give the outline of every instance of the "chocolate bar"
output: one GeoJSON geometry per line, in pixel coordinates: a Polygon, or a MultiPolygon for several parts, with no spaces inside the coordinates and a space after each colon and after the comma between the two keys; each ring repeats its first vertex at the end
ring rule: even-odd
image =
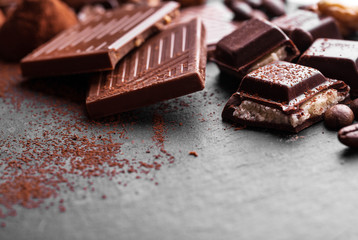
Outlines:
{"type": "Polygon", "coordinates": [[[181,11],[181,15],[173,22],[184,22],[189,20],[195,17],[201,18],[206,29],[206,37],[208,57],[210,58],[216,47],[217,42],[222,38],[227,35],[231,33],[238,28],[238,24],[232,22],[234,15],[224,4],[218,2],[214,2],[206,5],[191,7],[186,8],[181,11]]]}
{"type": "Polygon", "coordinates": [[[24,77],[41,77],[70,74],[100,71],[109,70],[113,70],[117,62],[132,49],[141,45],[143,41],[156,31],[160,27],[170,22],[173,17],[175,17],[179,4],[175,2],[167,2],[157,7],[141,6],[130,6],[107,12],[106,14],[96,16],[87,22],[79,24],[63,32],[47,43],[41,46],[24,58],[21,62],[21,70],[24,77]]]}
{"type": "Polygon", "coordinates": [[[312,45],[300,58],[298,62],[303,65],[313,67],[319,70],[326,76],[330,78],[338,79],[343,81],[351,87],[351,95],[357,98],[358,94],[358,68],[357,70],[358,62],[358,42],[356,41],[345,40],[325,39],[317,39],[312,45]]]}
{"type": "Polygon", "coordinates": [[[302,10],[298,10],[290,14],[274,19],[272,22],[284,31],[295,44],[302,53],[318,38],[324,38],[343,39],[340,33],[337,25],[335,21],[332,17],[324,16],[320,16],[314,12],[302,10]]]}
{"type": "Polygon", "coordinates": [[[206,58],[205,32],[200,20],[195,19],[186,23],[176,25],[172,28],[167,29],[151,38],[140,47],[120,61],[115,70],[102,73],[94,77],[91,83],[87,97],[86,102],[88,113],[91,118],[99,118],[134,109],[161,101],[173,98],[204,89],[206,58]]]}
{"type": "Polygon", "coordinates": [[[338,103],[345,101],[349,96],[349,87],[342,81],[328,79],[321,74],[318,70],[308,67],[296,64],[281,61],[277,61],[256,70],[248,74],[242,81],[237,92],[232,95],[225,107],[222,113],[223,119],[229,121],[249,126],[269,128],[291,132],[298,132],[318,121],[322,120],[322,116],[328,108],[338,103]]]}
{"type": "Polygon", "coordinates": [[[235,76],[239,79],[243,77],[249,72],[273,61],[280,60],[290,61],[299,55],[299,51],[289,38],[276,26],[267,21],[259,19],[251,19],[242,24],[239,29],[228,35],[218,42],[213,59],[222,71],[235,76]]]}
{"type": "Polygon", "coordinates": [[[181,7],[186,8],[184,7],[189,7],[198,5],[202,5],[206,3],[206,0],[175,0],[180,3],[181,7]]]}

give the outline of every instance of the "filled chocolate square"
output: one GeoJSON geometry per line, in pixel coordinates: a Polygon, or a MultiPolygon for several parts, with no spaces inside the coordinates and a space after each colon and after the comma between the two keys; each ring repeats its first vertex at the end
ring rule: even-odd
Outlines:
{"type": "Polygon", "coordinates": [[[343,81],[350,86],[351,90],[351,96],[358,97],[358,68],[357,70],[358,62],[358,42],[356,41],[345,40],[325,39],[317,39],[312,45],[300,58],[298,62],[300,64],[318,69],[320,71],[327,77],[337,79],[343,81]]]}
{"type": "Polygon", "coordinates": [[[343,81],[339,81],[326,78],[316,69],[296,64],[281,61],[277,61],[253,71],[243,78],[238,91],[231,96],[222,113],[223,119],[229,121],[249,126],[271,128],[291,132],[298,132],[318,121],[322,120],[322,116],[328,108],[338,103],[343,102],[349,97],[349,88],[343,81]]]}
{"type": "Polygon", "coordinates": [[[326,16],[320,16],[316,13],[309,11],[302,10],[298,10],[290,14],[276,18],[272,22],[284,31],[294,43],[302,53],[309,48],[312,43],[318,38],[324,38],[343,39],[340,33],[337,25],[335,21],[332,17],[326,16]]]}
{"type": "Polygon", "coordinates": [[[214,55],[214,60],[222,71],[235,76],[240,80],[248,73],[262,66],[278,60],[290,61],[299,55],[299,51],[296,47],[283,31],[271,23],[267,21],[259,19],[252,19],[245,22],[235,31],[225,37],[218,42],[214,55]]]}

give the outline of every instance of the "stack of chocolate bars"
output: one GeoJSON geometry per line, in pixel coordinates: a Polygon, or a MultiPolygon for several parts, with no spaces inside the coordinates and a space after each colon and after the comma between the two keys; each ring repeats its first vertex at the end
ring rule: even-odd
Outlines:
{"type": "MultiPolygon", "coordinates": [[[[337,103],[348,102],[351,96],[358,96],[358,41],[343,40],[334,18],[311,11],[299,10],[286,15],[284,10],[285,0],[264,0],[260,1],[234,0],[225,3],[217,2],[195,6],[180,9],[180,3],[168,1],[145,4],[121,4],[115,7],[112,3],[103,14],[97,14],[62,32],[52,39],[33,51],[21,60],[21,70],[24,77],[32,78],[79,74],[87,74],[91,76],[86,102],[89,118],[99,118],[131,110],[161,101],[189,94],[203,89],[205,85],[205,72],[207,59],[214,61],[223,73],[233,76],[236,82],[240,84],[239,88],[228,101],[222,114],[224,120],[251,126],[270,128],[286,131],[297,132],[320,120],[326,110],[337,103]],[[267,15],[253,14],[247,16],[245,21],[235,21],[239,6],[249,5],[267,15]]],[[[182,1],[186,7],[189,1],[182,1]]]]}

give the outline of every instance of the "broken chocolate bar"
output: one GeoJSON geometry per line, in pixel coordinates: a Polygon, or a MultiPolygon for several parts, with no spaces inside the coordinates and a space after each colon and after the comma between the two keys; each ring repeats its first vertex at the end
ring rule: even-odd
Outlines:
{"type": "Polygon", "coordinates": [[[206,37],[208,56],[210,57],[214,51],[216,47],[217,42],[225,36],[231,33],[238,28],[238,24],[235,24],[232,20],[234,16],[232,12],[223,4],[218,2],[214,2],[201,6],[189,7],[182,10],[180,17],[176,18],[175,22],[184,22],[189,20],[195,17],[200,17],[206,29],[206,37]]]}
{"type": "Polygon", "coordinates": [[[300,58],[298,62],[303,65],[312,67],[317,69],[322,72],[325,76],[343,81],[351,87],[351,95],[357,98],[358,94],[358,42],[356,41],[343,40],[327,39],[317,39],[312,45],[300,58]]]}
{"type": "Polygon", "coordinates": [[[321,74],[318,70],[308,67],[296,64],[281,61],[277,61],[256,70],[248,74],[242,81],[237,92],[232,95],[225,107],[222,113],[222,119],[249,126],[270,128],[292,132],[298,132],[318,121],[322,120],[322,116],[328,108],[338,103],[345,101],[349,96],[349,87],[342,81],[328,79],[321,74]]]}
{"type": "Polygon", "coordinates": [[[175,25],[171,28],[165,30],[150,39],[137,49],[121,60],[113,71],[105,72],[95,76],[91,83],[86,101],[88,113],[91,118],[99,118],[134,109],[161,101],[177,97],[204,89],[206,58],[205,33],[201,20],[195,19],[186,23],[175,25]]]}
{"type": "Polygon", "coordinates": [[[252,19],[243,23],[239,28],[239,29],[228,35],[221,40],[219,42],[214,53],[214,60],[222,71],[239,78],[239,80],[249,72],[274,61],[281,60],[290,61],[299,55],[299,51],[289,38],[276,26],[267,21],[259,19],[252,19]]]}
{"type": "Polygon", "coordinates": [[[332,17],[324,16],[320,16],[316,13],[309,11],[301,10],[297,10],[291,14],[280,17],[273,20],[272,22],[284,31],[295,44],[302,53],[318,38],[326,38],[341,39],[342,37],[340,33],[337,25],[335,21],[332,17]]]}
{"type": "Polygon", "coordinates": [[[116,63],[132,49],[141,45],[143,41],[156,31],[158,27],[168,23],[174,17],[179,6],[177,2],[167,2],[157,7],[137,6],[133,5],[111,11],[93,18],[87,22],[79,24],[58,35],[49,42],[41,46],[24,58],[21,62],[21,69],[24,77],[41,77],[70,74],[110,70],[114,69],[116,63]]]}

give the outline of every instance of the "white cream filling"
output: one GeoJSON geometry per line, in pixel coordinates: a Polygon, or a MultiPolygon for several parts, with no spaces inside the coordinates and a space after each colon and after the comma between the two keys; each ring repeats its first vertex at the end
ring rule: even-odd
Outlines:
{"type": "Polygon", "coordinates": [[[260,59],[255,63],[253,65],[249,70],[249,72],[250,72],[259,68],[275,61],[283,60],[286,59],[287,55],[286,47],[284,46],[278,48],[274,51],[273,52],[266,55],[260,59]]]}
{"type": "Polygon", "coordinates": [[[248,100],[244,100],[239,106],[235,107],[234,116],[240,119],[250,121],[271,123],[278,124],[287,124],[293,127],[297,127],[307,120],[324,114],[327,109],[336,104],[344,100],[345,96],[339,95],[336,89],[329,89],[318,94],[300,106],[299,111],[290,115],[284,114],[281,110],[267,106],[248,100]]]}

